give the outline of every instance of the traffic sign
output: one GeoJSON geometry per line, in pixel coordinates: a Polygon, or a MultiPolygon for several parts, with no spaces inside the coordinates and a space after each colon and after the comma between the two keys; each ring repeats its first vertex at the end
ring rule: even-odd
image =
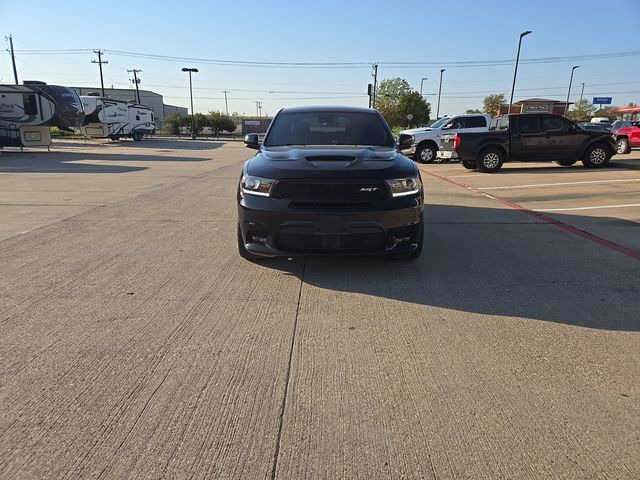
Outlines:
{"type": "Polygon", "coordinates": [[[601,105],[607,104],[607,105],[612,103],[612,97],[593,97],[593,102],[591,103],[601,105]]]}

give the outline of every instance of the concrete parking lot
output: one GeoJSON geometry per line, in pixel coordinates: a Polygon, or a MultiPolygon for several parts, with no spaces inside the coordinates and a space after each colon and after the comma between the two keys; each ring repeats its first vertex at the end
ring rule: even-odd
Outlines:
{"type": "Polygon", "coordinates": [[[49,152],[0,153],[0,477],[4,478],[401,479],[640,478],[640,151],[613,160],[611,169],[597,170],[541,164],[508,164],[496,175],[471,172],[456,163],[421,165],[426,192],[426,246],[418,262],[373,258],[316,258],[247,262],[236,255],[235,192],[242,161],[253,153],[238,143],[157,140],[116,144],[60,142],[49,152]]]}

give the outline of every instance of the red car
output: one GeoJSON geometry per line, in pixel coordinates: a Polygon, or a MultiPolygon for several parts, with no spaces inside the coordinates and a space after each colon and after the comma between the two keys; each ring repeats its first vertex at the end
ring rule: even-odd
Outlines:
{"type": "Polygon", "coordinates": [[[615,132],[617,144],[617,154],[626,154],[630,153],[632,147],[640,147],[640,121],[632,122],[631,126],[627,127],[621,128],[615,132]]]}

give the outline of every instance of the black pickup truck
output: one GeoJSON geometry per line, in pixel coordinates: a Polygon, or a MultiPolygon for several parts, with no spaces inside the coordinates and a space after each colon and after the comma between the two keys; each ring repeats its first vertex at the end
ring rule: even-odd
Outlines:
{"type": "Polygon", "coordinates": [[[512,114],[493,119],[489,132],[464,133],[443,137],[441,150],[452,151],[451,158],[460,160],[465,168],[490,173],[498,171],[506,161],[553,161],[562,166],[571,166],[580,159],[586,168],[600,168],[607,165],[611,157],[616,151],[616,141],[610,133],[584,129],[560,115],[546,114],[512,114]]]}

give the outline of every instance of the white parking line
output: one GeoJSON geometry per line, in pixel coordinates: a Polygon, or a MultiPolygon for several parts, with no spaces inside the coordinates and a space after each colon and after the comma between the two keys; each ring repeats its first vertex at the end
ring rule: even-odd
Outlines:
{"type": "Polygon", "coordinates": [[[476,187],[482,190],[501,190],[508,189],[531,188],[574,185],[595,184],[620,183],[635,182],[640,182],[640,177],[635,179],[616,179],[608,180],[586,181],[571,182],[551,183],[536,184],[518,185],[503,186],[489,187],[476,187]]]}
{"type": "Polygon", "coordinates": [[[533,209],[534,211],[541,212],[553,212],[570,211],[589,210],[606,209],[617,208],[640,207],[640,204],[621,204],[617,205],[612,205],[594,206],[582,207],[564,208],[542,209],[533,209]]]}

